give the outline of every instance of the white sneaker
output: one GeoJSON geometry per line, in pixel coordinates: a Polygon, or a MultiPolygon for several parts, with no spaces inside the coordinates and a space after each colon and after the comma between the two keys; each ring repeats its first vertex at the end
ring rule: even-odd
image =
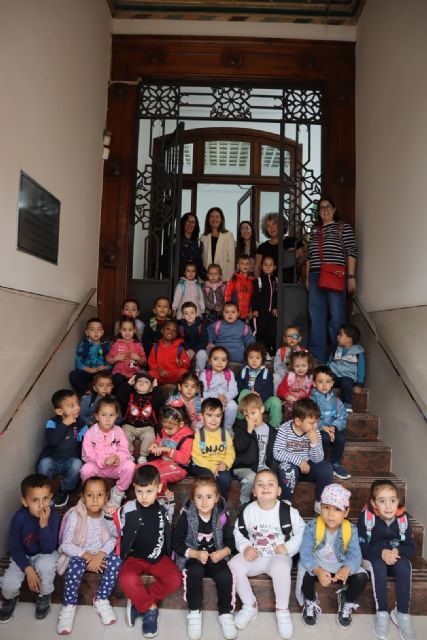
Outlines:
{"type": "Polygon", "coordinates": [[[116,616],[114,612],[108,599],[99,599],[93,601],[93,608],[96,613],[100,616],[102,624],[107,625],[114,624],[117,620],[116,616]]]}
{"type": "Polygon", "coordinates": [[[57,633],[60,635],[67,635],[72,632],[74,620],[76,612],[76,605],[64,605],[61,609],[59,615],[57,626],[57,633]]]}
{"type": "Polygon", "coordinates": [[[276,616],[279,636],[284,639],[287,640],[291,638],[293,634],[293,625],[291,617],[289,610],[276,610],[276,616]]]}
{"type": "Polygon", "coordinates": [[[146,464],[147,462],[147,457],[142,455],[140,455],[137,460],[136,459],[137,464],[146,464]]]}
{"type": "Polygon", "coordinates": [[[235,615],[234,620],[235,626],[239,629],[244,629],[250,622],[258,617],[258,609],[257,605],[253,606],[243,605],[240,611],[235,615]]]}
{"type": "Polygon", "coordinates": [[[320,515],[321,513],[321,502],[316,500],[314,503],[314,505],[313,509],[316,514],[320,515]]]}
{"type": "Polygon", "coordinates": [[[202,633],[202,612],[199,610],[190,610],[187,615],[187,632],[189,640],[200,640],[202,633]]]}
{"type": "Polygon", "coordinates": [[[234,640],[237,636],[237,631],[233,616],[230,612],[227,614],[223,614],[219,615],[219,621],[222,633],[225,640],[234,640]]]}
{"type": "Polygon", "coordinates": [[[116,485],[114,485],[111,490],[110,492],[110,496],[108,501],[107,506],[111,506],[117,509],[119,509],[121,505],[122,500],[125,495],[125,492],[118,489],[116,485]]]}

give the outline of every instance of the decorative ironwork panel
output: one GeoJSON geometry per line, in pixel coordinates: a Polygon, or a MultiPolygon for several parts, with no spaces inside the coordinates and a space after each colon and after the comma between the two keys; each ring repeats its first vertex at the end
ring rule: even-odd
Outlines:
{"type": "Polygon", "coordinates": [[[225,119],[250,120],[252,115],[249,100],[251,96],[251,89],[238,89],[231,87],[221,87],[212,90],[212,94],[215,101],[211,109],[210,116],[211,119],[225,119]]]}
{"type": "Polygon", "coordinates": [[[145,118],[160,119],[171,118],[178,119],[180,106],[180,86],[176,84],[166,85],[158,85],[141,83],[139,93],[139,101],[138,118],[145,118]]]}
{"type": "Polygon", "coordinates": [[[320,90],[300,89],[285,89],[283,99],[283,120],[286,122],[316,124],[320,124],[322,119],[322,94],[320,90]]]}

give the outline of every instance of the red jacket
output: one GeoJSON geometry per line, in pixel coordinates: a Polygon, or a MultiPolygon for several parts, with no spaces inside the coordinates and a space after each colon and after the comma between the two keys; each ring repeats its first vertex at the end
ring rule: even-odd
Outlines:
{"type": "Polygon", "coordinates": [[[171,457],[164,454],[160,455],[163,460],[171,460],[179,465],[188,466],[191,456],[194,436],[194,432],[190,427],[185,425],[177,431],[174,435],[170,436],[166,435],[163,431],[156,438],[156,444],[163,446],[170,447],[173,451],[171,457]]]}
{"type": "Polygon", "coordinates": [[[168,371],[172,371],[182,367],[189,368],[191,363],[190,359],[187,355],[182,345],[184,341],[180,338],[176,338],[171,344],[165,344],[164,340],[162,337],[158,343],[159,344],[154,344],[150,352],[148,363],[149,365],[149,370],[154,370],[160,368],[164,369],[168,371]],[[178,366],[177,362],[179,358],[184,365],[178,366]]]}
{"type": "Polygon", "coordinates": [[[239,272],[235,272],[230,280],[228,281],[225,292],[225,302],[229,302],[232,301],[237,303],[239,310],[239,317],[246,320],[251,312],[252,303],[252,299],[254,291],[254,287],[253,283],[254,279],[252,276],[245,275],[239,272]]]}

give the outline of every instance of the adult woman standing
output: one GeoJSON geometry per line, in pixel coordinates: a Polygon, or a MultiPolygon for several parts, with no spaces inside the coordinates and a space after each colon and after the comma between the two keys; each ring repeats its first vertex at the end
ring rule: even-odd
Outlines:
{"type": "Polygon", "coordinates": [[[250,268],[250,273],[254,272],[256,248],[256,244],[255,231],[252,223],[248,221],[242,221],[239,225],[236,246],[235,263],[237,264],[238,260],[241,255],[249,255],[251,259],[250,268]]]}
{"type": "MultiPolygon", "coordinates": [[[[261,270],[261,264],[264,256],[268,256],[273,258],[277,269],[278,261],[279,231],[279,213],[269,213],[264,215],[261,224],[262,233],[269,239],[258,246],[256,251],[254,273],[255,277],[259,277],[261,270]]],[[[283,237],[283,250],[287,252],[295,252],[296,238],[290,237],[283,237]]],[[[294,267],[283,268],[283,282],[294,282],[294,267]]],[[[284,231],[286,234],[286,223],[284,220],[284,231]]]]}
{"type": "Polygon", "coordinates": [[[188,212],[182,216],[181,221],[180,250],[179,254],[180,258],[179,275],[182,276],[184,274],[185,266],[188,261],[195,261],[197,268],[197,274],[199,278],[206,279],[206,272],[203,264],[202,253],[202,249],[199,238],[200,232],[199,222],[195,214],[188,212]]]}
{"type": "Polygon", "coordinates": [[[308,255],[306,275],[306,283],[309,299],[309,310],[311,321],[310,343],[309,347],[315,357],[321,362],[326,362],[327,337],[333,347],[336,345],[336,341],[340,325],[346,321],[346,291],[353,294],[356,289],[355,271],[356,267],[357,251],[354,233],[352,228],[349,224],[335,220],[336,210],[334,201],[328,197],[322,197],[319,201],[318,218],[311,231],[308,249],[308,255]],[[343,290],[336,290],[326,287],[320,278],[322,265],[337,265],[335,272],[339,273],[341,266],[344,273],[342,286],[343,290]]]}
{"type": "Polygon", "coordinates": [[[210,264],[215,263],[221,265],[223,280],[228,281],[233,275],[235,264],[235,247],[233,234],[225,229],[225,219],[223,211],[218,207],[213,207],[207,211],[204,233],[201,237],[203,261],[203,264],[206,270],[210,264]]]}

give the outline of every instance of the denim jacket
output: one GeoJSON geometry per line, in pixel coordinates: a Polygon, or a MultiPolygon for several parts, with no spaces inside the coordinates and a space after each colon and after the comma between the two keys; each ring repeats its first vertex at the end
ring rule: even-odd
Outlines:
{"type": "MultiPolygon", "coordinates": [[[[339,528],[335,543],[334,550],[338,561],[344,566],[349,568],[351,575],[356,573],[360,568],[362,558],[357,528],[351,523],[351,536],[346,553],[344,550],[344,546],[341,527],[339,528]]],[[[314,550],[316,539],[316,518],[307,523],[304,533],[302,543],[300,549],[300,562],[305,570],[311,572],[319,564],[314,554],[314,550]]],[[[319,545],[319,550],[325,544],[325,538],[319,545]]]]}

